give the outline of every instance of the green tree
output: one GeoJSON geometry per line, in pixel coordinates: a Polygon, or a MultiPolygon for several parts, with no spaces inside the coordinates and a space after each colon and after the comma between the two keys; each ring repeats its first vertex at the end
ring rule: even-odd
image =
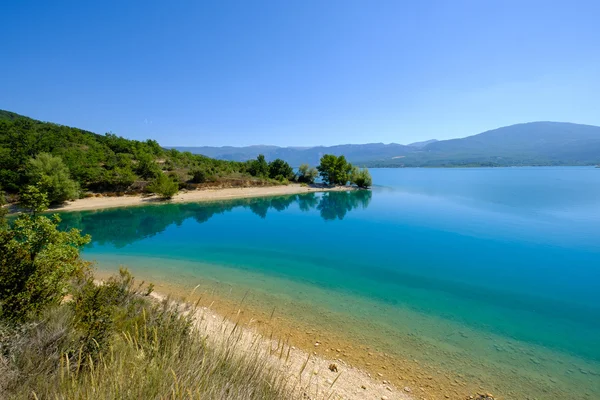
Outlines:
{"type": "Polygon", "coordinates": [[[330,185],[346,185],[349,179],[349,176],[352,169],[352,164],[348,163],[343,155],[338,157],[328,154],[320,158],[320,164],[317,168],[324,182],[330,185]]]}
{"type": "Polygon", "coordinates": [[[27,174],[30,183],[36,186],[42,192],[47,194],[48,201],[52,204],[64,203],[64,201],[77,198],[79,190],[78,185],[70,176],[69,170],[60,157],[54,156],[48,153],[39,153],[36,157],[29,160],[27,174]]]}
{"type": "Polygon", "coordinates": [[[137,177],[132,170],[126,167],[115,167],[114,169],[105,171],[104,182],[110,187],[117,190],[125,190],[135,182],[137,177]]]}
{"type": "Polygon", "coordinates": [[[24,188],[20,194],[19,203],[22,208],[32,214],[40,213],[48,209],[50,202],[46,193],[42,192],[37,186],[29,185],[24,188]]]}
{"type": "Polygon", "coordinates": [[[161,173],[160,167],[156,163],[151,155],[147,153],[142,153],[137,156],[138,163],[136,167],[136,173],[141,177],[145,179],[150,179],[157,178],[161,173]]]}
{"type": "Polygon", "coordinates": [[[313,184],[316,178],[319,174],[317,169],[313,167],[311,167],[307,164],[302,164],[299,168],[297,175],[297,181],[301,183],[306,183],[313,184]]]}
{"type": "Polygon", "coordinates": [[[286,180],[292,179],[294,175],[293,169],[288,163],[283,160],[278,158],[274,160],[268,164],[269,176],[271,179],[286,180]]]}
{"type": "Polygon", "coordinates": [[[260,154],[257,159],[250,162],[249,171],[250,174],[257,177],[269,177],[269,166],[265,159],[264,155],[260,154]]]}
{"type": "Polygon", "coordinates": [[[43,216],[31,216],[22,214],[6,229],[0,230],[0,287],[0,318],[18,321],[37,315],[42,309],[51,304],[58,304],[66,294],[72,278],[83,272],[87,264],[80,258],[79,253],[81,247],[90,241],[89,236],[81,236],[79,230],[59,231],[57,226],[61,219],[56,215],[51,218],[43,216]]]}
{"type": "Polygon", "coordinates": [[[177,182],[175,182],[165,174],[161,173],[158,176],[147,188],[150,192],[157,194],[164,199],[169,199],[173,197],[177,193],[179,189],[177,182]]]}
{"type": "Polygon", "coordinates": [[[206,182],[207,178],[207,175],[205,170],[201,168],[196,168],[191,171],[192,178],[192,182],[195,183],[202,183],[206,182]]]}
{"type": "Polygon", "coordinates": [[[372,184],[372,178],[367,168],[360,169],[360,168],[353,166],[350,175],[350,179],[351,183],[356,184],[360,188],[369,188],[372,184]]]}

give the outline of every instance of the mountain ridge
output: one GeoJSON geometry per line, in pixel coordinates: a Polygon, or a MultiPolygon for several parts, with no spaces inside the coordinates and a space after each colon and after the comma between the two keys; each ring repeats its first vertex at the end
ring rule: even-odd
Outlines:
{"type": "MultiPolygon", "coordinates": [[[[388,143],[349,144],[330,146],[317,146],[301,148],[270,146],[263,145],[261,149],[267,160],[281,158],[295,166],[305,161],[315,166],[323,154],[345,155],[350,162],[369,167],[434,167],[479,166],[568,165],[592,165],[600,163],[600,127],[566,122],[538,121],[505,126],[462,138],[443,140],[430,140],[408,144],[388,143]]],[[[258,155],[257,146],[236,147],[232,146],[218,147],[206,146],[194,147],[176,146],[171,148],[225,160],[240,161],[254,158],[258,155]]]]}

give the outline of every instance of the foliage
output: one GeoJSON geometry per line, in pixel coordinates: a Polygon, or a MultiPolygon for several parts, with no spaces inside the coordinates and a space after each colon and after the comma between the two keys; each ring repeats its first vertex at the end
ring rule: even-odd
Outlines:
{"type": "Polygon", "coordinates": [[[32,214],[40,213],[48,209],[50,202],[46,193],[42,192],[37,186],[27,185],[20,194],[20,207],[32,214]]]}
{"type": "Polygon", "coordinates": [[[207,175],[205,170],[203,169],[197,168],[191,171],[192,178],[192,182],[195,183],[202,183],[206,182],[207,178],[207,175]]]}
{"type": "Polygon", "coordinates": [[[352,165],[346,161],[345,156],[338,156],[327,154],[321,157],[320,164],[317,168],[324,182],[330,185],[346,185],[349,179],[349,176],[352,169],[352,165]]]}
{"type": "Polygon", "coordinates": [[[270,342],[264,345],[254,342],[250,348],[242,350],[245,343],[237,326],[224,324],[214,328],[223,333],[223,339],[216,339],[205,323],[195,323],[196,309],[186,309],[168,300],[160,302],[150,300],[141,284],[137,284],[127,271],[121,270],[119,276],[110,278],[101,285],[95,284],[90,273],[75,286],[72,301],[49,308],[36,320],[12,330],[0,319],[0,331],[10,331],[10,335],[0,335],[0,340],[5,358],[0,359],[0,394],[8,398],[86,398],[151,399],[225,398],[233,400],[300,398],[292,393],[286,377],[276,370],[274,357],[270,356],[270,342]]]}
{"type": "Polygon", "coordinates": [[[6,203],[5,195],[0,186],[0,230],[5,223],[5,218],[8,212],[7,208],[5,207],[6,203]]]}
{"type": "MultiPolygon", "coordinates": [[[[129,140],[111,133],[100,135],[79,129],[35,120],[0,110],[0,186],[9,193],[18,193],[26,184],[35,184],[44,190],[37,182],[32,181],[27,173],[30,165],[29,158],[39,158],[39,153],[47,153],[61,158],[71,177],[82,189],[98,191],[120,191],[131,190],[131,186],[137,181],[145,181],[157,178],[162,170],[172,170],[185,177],[191,170],[204,170],[207,176],[227,177],[232,175],[249,174],[249,163],[217,160],[200,155],[174,150],[165,150],[154,140],[143,141],[129,140]]],[[[263,178],[268,177],[268,166],[263,157],[264,164],[260,163],[256,176],[263,178]]],[[[56,202],[54,194],[49,191],[48,195],[51,202],[56,202]]]]}
{"type": "Polygon", "coordinates": [[[317,169],[313,167],[311,167],[307,164],[301,164],[298,170],[297,176],[296,178],[298,182],[312,184],[315,180],[319,173],[317,169]]]}
{"type": "Polygon", "coordinates": [[[152,193],[158,194],[161,198],[165,199],[169,199],[173,197],[177,193],[179,189],[177,182],[173,181],[170,177],[162,173],[160,173],[150,185],[146,188],[152,193]]]}
{"type": "Polygon", "coordinates": [[[278,158],[272,161],[268,164],[269,172],[269,177],[272,179],[276,179],[281,181],[286,180],[292,179],[294,175],[293,169],[288,163],[283,160],[278,158]]]}
{"type": "Polygon", "coordinates": [[[70,178],[69,170],[60,157],[54,156],[48,153],[40,153],[34,158],[29,159],[27,170],[27,174],[30,184],[36,185],[42,192],[47,194],[48,199],[51,204],[61,203],[70,199],[74,199],[78,197],[78,184],[70,178]]]}
{"type": "Polygon", "coordinates": [[[372,178],[367,168],[360,169],[357,167],[353,167],[351,171],[350,178],[351,183],[356,184],[360,188],[369,188],[372,184],[372,178]]]}
{"type": "Polygon", "coordinates": [[[265,159],[264,155],[260,154],[256,160],[249,161],[248,171],[252,176],[261,177],[269,177],[269,166],[265,159]]]}
{"type": "Polygon", "coordinates": [[[79,258],[79,249],[91,239],[87,236],[82,236],[78,230],[60,231],[56,228],[61,219],[56,215],[51,218],[43,216],[31,216],[22,214],[6,229],[0,230],[0,318],[12,320],[22,320],[37,315],[46,306],[59,303],[66,293],[70,279],[83,271],[86,264],[79,258]]]}

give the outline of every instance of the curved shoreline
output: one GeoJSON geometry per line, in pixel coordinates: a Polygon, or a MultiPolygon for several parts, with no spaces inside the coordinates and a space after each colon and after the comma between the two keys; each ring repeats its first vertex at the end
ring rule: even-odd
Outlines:
{"type": "MultiPolygon", "coordinates": [[[[364,399],[378,400],[386,397],[390,399],[450,399],[461,400],[480,392],[488,392],[474,382],[434,365],[388,353],[376,343],[357,339],[342,328],[336,329],[298,319],[287,309],[271,308],[246,291],[234,292],[224,286],[222,291],[210,283],[188,287],[170,280],[147,275],[142,271],[133,269],[134,274],[138,279],[154,283],[156,292],[178,301],[197,304],[204,310],[216,314],[218,320],[233,321],[248,331],[259,334],[263,338],[285,343],[292,348],[303,363],[310,359],[307,369],[319,371],[315,376],[308,374],[315,383],[321,382],[321,390],[329,378],[332,382],[336,377],[326,367],[331,363],[336,363],[343,376],[334,384],[340,391],[333,390],[340,398],[353,400],[364,399]]],[[[95,273],[103,280],[114,273],[104,266],[95,273]]],[[[298,371],[285,369],[292,374],[298,371]]]]}
{"type": "Polygon", "coordinates": [[[205,189],[201,189],[190,191],[182,191],[169,200],[162,200],[155,195],[147,196],[136,195],[130,196],[108,197],[90,197],[82,199],[78,199],[57,207],[53,207],[48,211],[57,211],[66,212],[137,206],[155,204],[160,204],[215,201],[244,198],[265,197],[320,192],[357,190],[357,188],[350,186],[342,186],[328,187],[315,185],[305,186],[298,184],[289,184],[291,185],[229,188],[205,189]]]}
{"type": "MultiPolygon", "coordinates": [[[[358,400],[362,399],[417,400],[409,394],[410,388],[397,388],[379,375],[375,377],[362,368],[351,365],[340,358],[329,357],[309,351],[308,349],[295,347],[288,337],[281,336],[269,329],[260,329],[253,317],[248,322],[242,308],[235,309],[225,312],[212,304],[202,306],[198,301],[194,316],[197,326],[207,340],[218,343],[229,338],[235,330],[239,338],[238,352],[254,352],[257,348],[270,355],[270,360],[299,397],[318,399],[358,400]]],[[[160,301],[171,299],[174,294],[170,292],[153,292],[150,296],[160,301]]],[[[192,304],[188,298],[174,301],[192,304]]]]}

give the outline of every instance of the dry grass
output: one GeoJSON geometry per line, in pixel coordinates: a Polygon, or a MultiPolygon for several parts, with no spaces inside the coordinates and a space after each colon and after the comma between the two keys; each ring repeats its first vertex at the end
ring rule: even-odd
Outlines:
{"type": "Polygon", "coordinates": [[[115,329],[106,340],[97,341],[92,339],[97,351],[88,351],[81,339],[86,337],[78,331],[76,310],[67,303],[48,311],[40,320],[18,328],[4,326],[0,340],[2,344],[0,363],[0,398],[29,399],[94,399],[103,398],[126,399],[284,399],[294,398],[287,380],[276,368],[269,353],[260,346],[244,343],[237,325],[223,328],[229,330],[217,340],[210,340],[208,332],[202,330],[202,325],[195,323],[196,309],[183,309],[178,305],[167,300],[157,303],[136,294],[118,306],[123,310],[113,310],[115,329]]]}

